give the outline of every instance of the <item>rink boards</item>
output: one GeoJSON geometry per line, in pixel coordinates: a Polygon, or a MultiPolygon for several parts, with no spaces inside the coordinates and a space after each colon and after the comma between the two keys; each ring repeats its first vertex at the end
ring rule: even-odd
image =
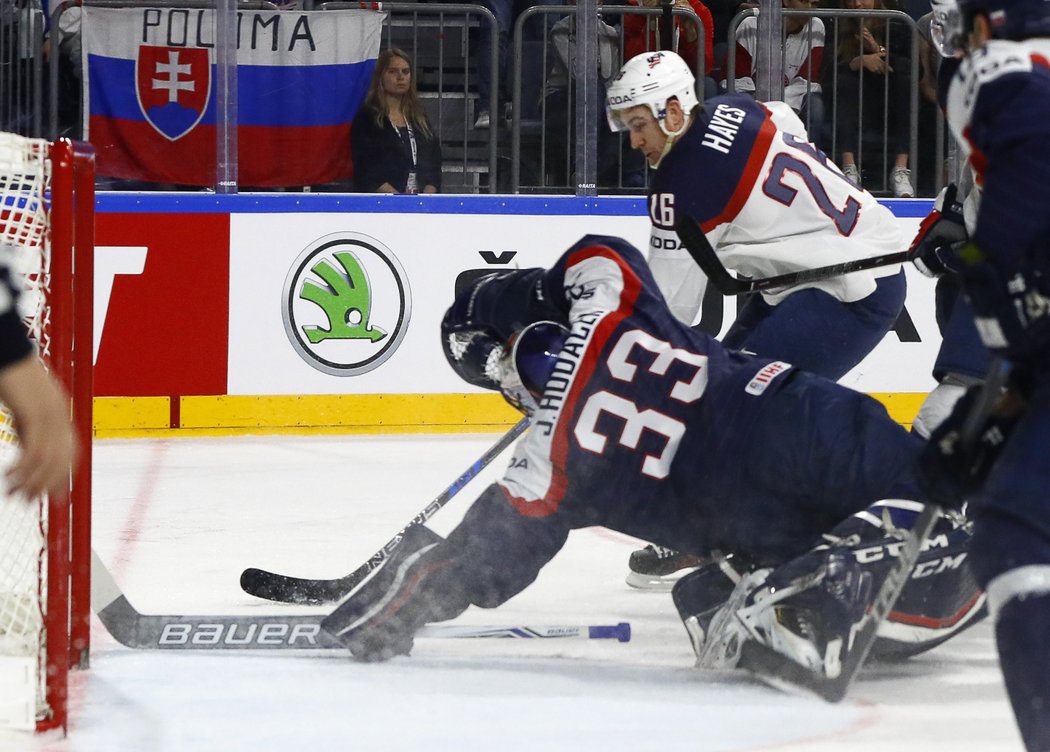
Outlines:
{"type": "MultiPolygon", "coordinates": [[[[439,345],[439,322],[457,287],[488,271],[549,265],[571,244],[587,233],[616,234],[645,249],[650,231],[643,199],[518,196],[383,196],[308,194],[99,193],[95,269],[96,429],[100,435],[143,435],[174,430],[197,433],[300,431],[474,431],[515,422],[516,416],[497,395],[467,386],[447,367],[439,345]]],[[[933,311],[933,284],[910,269],[906,311],[893,332],[843,383],[881,398],[899,421],[908,422],[932,382],[930,370],[939,340],[933,311]]],[[[725,332],[740,302],[711,292],[703,310],[705,326],[725,332]]],[[[929,200],[886,201],[910,236],[930,207],[929,200]]]]}

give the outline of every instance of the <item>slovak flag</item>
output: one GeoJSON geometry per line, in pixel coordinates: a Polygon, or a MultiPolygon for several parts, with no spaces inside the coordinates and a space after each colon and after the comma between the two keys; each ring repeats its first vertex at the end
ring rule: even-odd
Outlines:
{"type": "MultiPolygon", "coordinates": [[[[213,10],[176,8],[84,8],[82,27],[87,99],[84,109],[87,138],[96,148],[99,175],[152,182],[207,186],[215,184],[217,108],[213,10]]],[[[350,124],[366,94],[378,54],[384,13],[372,10],[337,11],[238,11],[236,109],[228,108],[228,119],[238,122],[238,182],[245,186],[269,187],[326,183],[351,177],[350,124]]]]}

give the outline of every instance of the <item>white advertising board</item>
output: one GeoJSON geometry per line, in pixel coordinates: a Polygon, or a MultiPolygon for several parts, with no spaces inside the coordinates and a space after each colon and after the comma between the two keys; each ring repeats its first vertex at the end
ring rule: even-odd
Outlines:
{"type": "MultiPolygon", "coordinates": [[[[229,395],[443,393],[473,391],[446,366],[439,342],[439,321],[453,298],[457,277],[468,270],[548,266],[571,244],[588,232],[618,235],[645,249],[650,225],[645,216],[591,216],[335,212],[331,213],[233,213],[230,217],[230,258],[228,388],[229,395]],[[338,303],[324,296],[325,281],[339,278],[350,279],[354,295],[366,296],[367,320],[342,320],[338,303]],[[352,336],[338,337],[335,327],[347,327],[352,336]]],[[[909,291],[905,329],[890,336],[842,382],[865,392],[924,392],[933,387],[930,371],[939,340],[933,310],[933,283],[908,268],[909,291]]],[[[738,301],[726,299],[723,331],[731,321],[738,301]]],[[[913,235],[918,219],[901,219],[907,238],[913,235]]]]}

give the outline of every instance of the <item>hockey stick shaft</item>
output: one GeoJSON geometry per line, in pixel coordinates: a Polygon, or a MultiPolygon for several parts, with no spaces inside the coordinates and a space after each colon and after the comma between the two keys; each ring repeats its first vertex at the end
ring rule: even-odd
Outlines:
{"type": "Polygon", "coordinates": [[[309,605],[317,605],[341,600],[387,559],[408,528],[428,521],[487,466],[519,437],[529,425],[529,418],[523,418],[504,435],[407,524],[389,541],[365,562],[348,575],[333,579],[313,579],[293,577],[255,568],[247,568],[241,575],[240,586],[248,594],[271,601],[309,605]]]}
{"type": "MultiPolygon", "coordinates": [[[[122,592],[101,560],[92,551],[92,607],[107,630],[121,644],[134,649],[205,650],[346,650],[345,646],[320,629],[324,614],[306,615],[240,616],[204,615],[148,615],[138,612],[122,592]]],[[[489,638],[538,639],[569,638],[631,640],[630,623],[622,622],[614,625],[546,625],[482,626],[439,624],[423,627],[416,636],[425,638],[489,638]]]]}
{"type": "Polygon", "coordinates": [[[684,217],[676,223],[676,231],[686,250],[716,288],[724,295],[738,295],[779,288],[785,288],[855,272],[900,263],[909,259],[909,251],[904,251],[865,258],[828,266],[802,270],[764,278],[752,279],[738,279],[733,277],[718,258],[716,252],[695,220],[690,217],[684,217]]]}
{"type": "Polygon", "coordinates": [[[964,455],[970,455],[986,422],[994,409],[1007,384],[1011,369],[1011,363],[1000,357],[994,357],[975,401],[960,430],[960,442],[964,455]]]}

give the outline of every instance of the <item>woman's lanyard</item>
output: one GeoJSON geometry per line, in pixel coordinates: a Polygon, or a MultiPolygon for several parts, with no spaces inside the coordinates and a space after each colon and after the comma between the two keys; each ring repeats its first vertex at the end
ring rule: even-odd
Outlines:
{"type": "MultiPolygon", "coordinates": [[[[411,124],[406,117],[406,127],[412,162],[412,169],[415,170],[417,163],[417,145],[411,124]]],[[[402,141],[404,140],[402,136],[401,131],[390,119],[391,124],[395,129],[402,141]]]]}

